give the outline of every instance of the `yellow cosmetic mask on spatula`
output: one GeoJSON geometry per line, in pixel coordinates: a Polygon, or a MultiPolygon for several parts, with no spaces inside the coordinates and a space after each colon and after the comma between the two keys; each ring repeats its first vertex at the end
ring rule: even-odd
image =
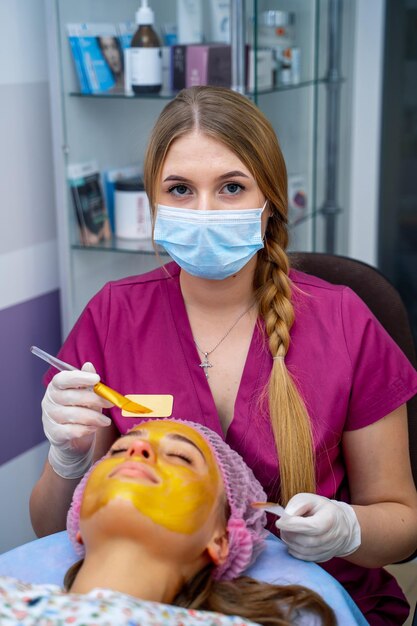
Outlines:
{"type": "MultiPolygon", "coordinates": [[[[101,397],[108,400],[121,409],[130,413],[137,414],[144,414],[151,413],[153,410],[135,402],[126,397],[99,381],[93,388],[94,392],[101,397]]],[[[35,346],[30,347],[32,353],[45,361],[60,371],[70,371],[79,370],[79,369],[51,355],[35,346]]]]}

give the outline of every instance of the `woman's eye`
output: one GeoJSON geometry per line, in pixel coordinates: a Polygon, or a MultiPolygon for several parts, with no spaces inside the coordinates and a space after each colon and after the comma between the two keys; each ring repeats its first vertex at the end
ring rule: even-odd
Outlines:
{"type": "Polygon", "coordinates": [[[245,188],[241,185],[237,183],[227,183],[223,188],[224,192],[227,194],[232,195],[236,195],[245,188]]]}
{"type": "Polygon", "coordinates": [[[187,186],[182,184],[178,184],[170,188],[169,191],[172,195],[177,196],[181,196],[188,195],[190,192],[187,186]]]}

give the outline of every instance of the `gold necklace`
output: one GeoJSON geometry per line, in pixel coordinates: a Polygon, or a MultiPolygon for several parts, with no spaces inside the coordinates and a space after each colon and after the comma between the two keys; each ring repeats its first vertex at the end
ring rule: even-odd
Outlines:
{"type": "Polygon", "coordinates": [[[255,303],[253,302],[246,310],[242,312],[233,324],[221,338],[214,347],[210,350],[206,351],[201,348],[200,347],[194,338],[194,342],[198,350],[204,357],[202,361],[199,365],[199,367],[203,368],[207,380],[209,378],[208,369],[213,367],[213,364],[209,362],[208,358],[226,338],[242,318],[248,313],[255,303]]]}

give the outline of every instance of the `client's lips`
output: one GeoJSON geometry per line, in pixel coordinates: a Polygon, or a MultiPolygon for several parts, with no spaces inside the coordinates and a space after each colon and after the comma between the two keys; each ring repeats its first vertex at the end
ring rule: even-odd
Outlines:
{"type": "Polygon", "coordinates": [[[116,467],[110,474],[110,477],[113,477],[122,475],[131,478],[146,478],[155,484],[160,483],[154,471],[144,463],[131,461],[127,461],[116,467]]]}

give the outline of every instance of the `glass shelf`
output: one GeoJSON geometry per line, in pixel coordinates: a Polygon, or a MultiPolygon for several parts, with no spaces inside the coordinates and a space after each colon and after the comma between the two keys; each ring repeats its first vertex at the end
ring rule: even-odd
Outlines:
{"type": "Polygon", "coordinates": [[[71,248],[76,250],[91,251],[98,250],[102,251],[119,252],[138,253],[148,255],[155,255],[156,249],[161,256],[166,256],[167,254],[164,249],[158,246],[154,247],[151,240],[148,239],[144,240],[122,239],[124,238],[113,237],[112,239],[106,241],[102,241],[96,244],[88,246],[85,246],[79,243],[72,243],[71,248]]]}
{"type": "Polygon", "coordinates": [[[134,94],[132,95],[128,95],[123,92],[113,92],[91,93],[71,92],[68,94],[72,97],[83,98],[91,98],[95,99],[99,98],[108,99],[140,100],[145,99],[147,100],[152,99],[170,100],[175,96],[177,92],[146,93],[138,95],[134,94]]]}
{"type": "Polygon", "coordinates": [[[288,227],[289,231],[310,220],[316,218],[322,214],[322,210],[320,209],[316,209],[314,210],[307,213],[307,214],[300,217],[295,220],[291,221],[291,219],[288,223],[288,227]]]}
{"type": "MultiPolygon", "coordinates": [[[[168,256],[166,251],[162,247],[153,245],[151,240],[132,240],[115,237],[106,241],[102,241],[96,244],[87,246],[77,243],[72,243],[70,247],[74,250],[91,251],[102,251],[125,253],[131,253],[147,255],[155,255],[157,251],[160,256],[168,256]]],[[[290,231],[302,224],[320,215],[321,210],[317,209],[288,224],[290,231]]]]}
{"type": "MultiPolygon", "coordinates": [[[[76,98],[91,98],[95,99],[99,98],[115,100],[116,99],[133,100],[152,99],[169,100],[173,98],[177,95],[178,91],[173,91],[171,92],[147,93],[136,95],[128,95],[123,92],[83,93],[79,92],[70,92],[69,95],[76,98]]],[[[307,80],[294,84],[276,86],[265,90],[249,91],[245,92],[245,95],[251,98],[255,98],[260,95],[272,94],[278,92],[284,92],[320,84],[324,84],[328,82],[326,78],[307,80]]],[[[337,82],[343,82],[345,79],[341,79],[337,82]]]]}

